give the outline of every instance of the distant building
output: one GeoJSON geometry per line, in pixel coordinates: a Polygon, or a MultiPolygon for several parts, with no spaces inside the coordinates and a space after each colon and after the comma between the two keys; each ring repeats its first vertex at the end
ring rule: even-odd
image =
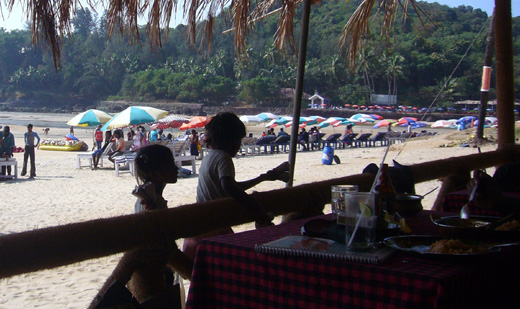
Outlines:
{"type": "Polygon", "coordinates": [[[325,108],[330,107],[330,101],[332,101],[328,98],[326,98],[318,94],[318,92],[314,92],[316,93],[308,98],[311,102],[309,103],[309,107],[312,108],[325,108]]]}
{"type": "Polygon", "coordinates": [[[371,105],[387,106],[396,105],[397,105],[397,97],[398,96],[394,95],[393,95],[371,94],[371,105]]]}

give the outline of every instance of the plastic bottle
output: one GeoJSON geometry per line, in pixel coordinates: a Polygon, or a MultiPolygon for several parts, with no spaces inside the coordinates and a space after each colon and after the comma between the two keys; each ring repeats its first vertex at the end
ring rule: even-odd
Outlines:
{"type": "Polygon", "coordinates": [[[378,179],[374,190],[375,192],[375,207],[376,215],[380,218],[384,218],[384,211],[393,214],[395,209],[396,201],[396,191],[391,181],[388,168],[388,164],[382,164],[380,168],[381,172],[378,179]]]}

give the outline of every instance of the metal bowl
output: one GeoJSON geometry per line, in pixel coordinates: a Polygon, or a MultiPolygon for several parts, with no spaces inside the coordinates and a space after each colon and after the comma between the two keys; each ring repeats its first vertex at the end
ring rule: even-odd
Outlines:
{"type": "Polygon", "coordinates": [[[472,216],[468,219],[462,219],[458,216],[448,216],[435,219],[433,223],[439,227],[441,234],[452,237],[474,238],[477,237],[477,238],[486,236],[490,236],[492,231],[488,231],[487,227],[494,221],[498,220],[500,217],[484,216],[472,216]]]}
{"type": "Polygon", "coordinates": [[[411,216],[416,214],[423,209],[421,202],[424,196],[412,194],[405,194],[401,193],[396,195],[396,205],[395,209],[400,215],[405,216],[411,216]]]}

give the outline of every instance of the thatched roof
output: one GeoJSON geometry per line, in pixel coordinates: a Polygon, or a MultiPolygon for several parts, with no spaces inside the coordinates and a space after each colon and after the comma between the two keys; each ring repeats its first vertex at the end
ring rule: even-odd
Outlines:
{"type": "MultiPolygon", "coordinates": [[[[214,18],[219,12],[224,11],[230,13],[232,23],[235,30],[235,44],[236,50],[239,55],[245,51],[246,39],[249,30],[254,26],[253,22],[275,8],[280,9],[277,31],[275,35],[275,43],[277,48],[281,50],[288,44],[292,45],[295,12],[298,4],[304,0],[285,0],[281,2],[272,0],[259,0],[258,4],[248,0],[194,0],[181,2],[177,0],[69,0],[7,0],[2,8],[11,11],[15,3],[23,8],[28,20],[32,25],[33,40],[35,44],[41,43],[51,48],[55,65],[59,68],[61,40],[72,33],[71,20],[79,9],[86,7],[93,8],[103,6],[107,12],[107,28],[110,34],[117,29],[123,34],[132,35],[139,37],[138,18],[143,18],[147,20],[146,30],[149,36],[151,45],[161,47],[161,29],[168,29],[172,15],[181,10],[188,22],[188,40],[195,45],[197,33],[197,25],[204,27],[205,41],[210,44],[214,18]],[[257,6],[252,9],[253,4],[257,6]]],[[[369,31],[368,26],[370,17],[375,13],[383,13],[384,35],[387,36],[395,21],[395,12],[400,9],[406,12],[410,6],[419,13],[416,0],[364,0],[346,24],[340,39],[342,46],[346,48],[348,57],[351,62],[355,60],[355,53],[363,46],[363,38],[369,31]]],[[[314,4],[318,3],[322,0],[309,0],[314,4]]]]}

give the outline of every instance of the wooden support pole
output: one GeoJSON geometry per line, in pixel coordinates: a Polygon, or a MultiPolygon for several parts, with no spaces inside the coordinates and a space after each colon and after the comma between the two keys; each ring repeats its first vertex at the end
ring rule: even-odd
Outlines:
{"type": "Polygon", "coordinates": [[[514,129],[514,79],[512,29],[511,0],[495,0],[495,40],[496,62],[496,78],[497,100],[498,136],[497,140],[499,148],[515,142],[514,129]]]}

